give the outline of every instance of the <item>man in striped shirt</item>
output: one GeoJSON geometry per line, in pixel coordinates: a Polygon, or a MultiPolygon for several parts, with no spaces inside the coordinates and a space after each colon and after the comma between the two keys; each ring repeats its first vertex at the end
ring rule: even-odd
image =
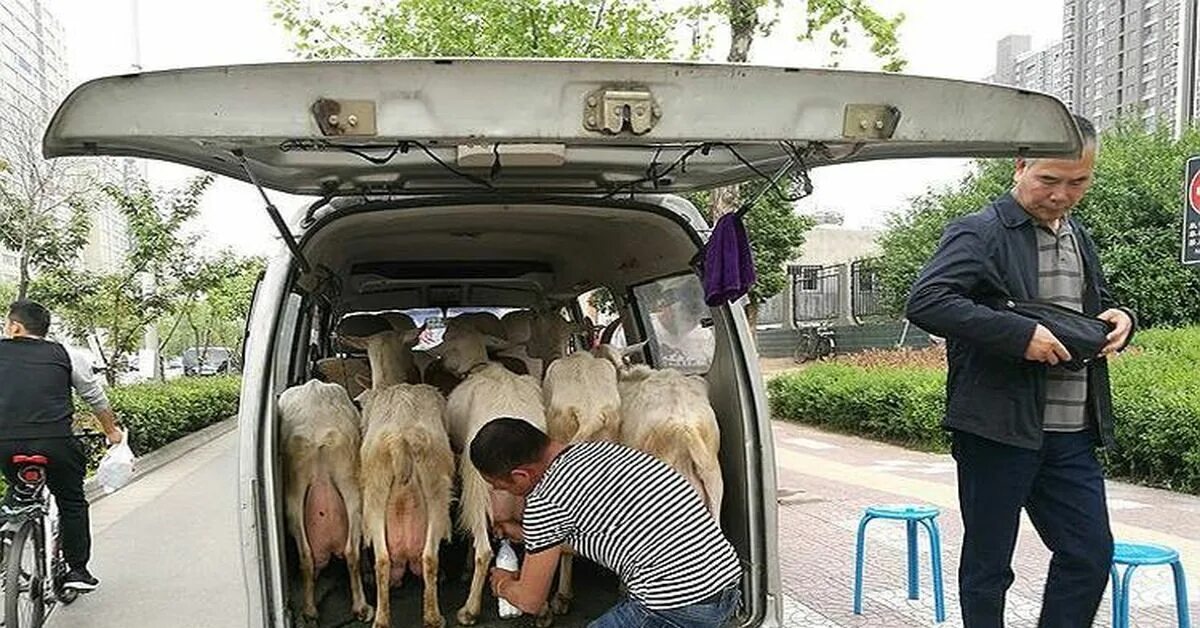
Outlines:
{"type": "Polygon", "coordinates": [[[960,600],[965,628],[1001,628],[1004,624],[1006,593],[1014,579],[1011,563],[1023,509],[1052,554],[1038,626],[1042,628],[1091,627],[1109,578],[1113,548],[1103,477],[1095,446],[1114,444],[1112,404],[1106,359],[1127,345],[1136,325],[1132,312],[1118,305],[1107,287],[1093,240],[1071,213],[1091,184],[1099,140],[1089,120],[1075,118],[1084,144],[1078,157],[1017,160],[1012,189],[981,210],[947,225],[937,251],[913,286],[908,305],[908,318],[925,330],[947,338],[948,375],[945,426],[951,430],[964,532],[959,574],[960,600]],[[1074,356],[1047,328],[1034,320],[987,305],[1005,299],[1050,301],[1109,322],[1113,327],[1100,356],[1074,356]],[[1075,358],[1094,358],[1084,370],[1073,371],[1061,366],[1075,358]]]}
{"type": "Polygon", "coordinates": [[[568,445],[550,440],[542,430],[519,418],[497,418],[481,428],[470,444],[471,461],[493,488],[526,497],[522,534],[527,554],[520,574],[494,568],[491,573],[493,592],[529,614],[543,614],[562,548],[568,544],[576,553],[616,573],[628,592],[628,596],[589,625],[593,628],[661,627],[668,628],[698,628],[724,626],[734,616],[740,596],[741,567],[736,553],[699,496],[683,476],[651,455],[615,443],[589,442],[568,445]]]}

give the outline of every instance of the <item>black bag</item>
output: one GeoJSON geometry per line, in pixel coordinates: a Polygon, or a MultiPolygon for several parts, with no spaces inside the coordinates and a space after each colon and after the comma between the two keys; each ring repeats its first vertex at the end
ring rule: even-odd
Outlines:
{"type": "Polygon", "coordinates": [[[1083,370],[1092,361],[1097,358],[1107,342],[1107,334],[1116,328],[1114,324],[1057,304],[1039,300],[1022,300],[1008,299],[1001,302],[1002,308],[1033,320],[1047,328],[1066,348],[1071,355],[1072,361],[1058,364],[1073,371],[1083,370]]]}

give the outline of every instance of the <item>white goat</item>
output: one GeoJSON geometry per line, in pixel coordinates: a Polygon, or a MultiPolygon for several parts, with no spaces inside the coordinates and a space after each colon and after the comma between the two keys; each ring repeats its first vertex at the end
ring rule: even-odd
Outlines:
{"type": "Polygon", "coordinates": [[[427,628],[440,628],[445,624],[440,612],[438,593],[438,554],[441,542],[450,538],[450,504],[454,459],[444,423],[445,400],[436,389],[425,385],[397,384],[365,391],[360,398],[363,407],[364,433],[361,452],[363,489],[363,531],[367,544],[375,549],[376,610],[374,628],[390,627],[390,587],[401,583],[405,574],[410,571],[423,579],[423,625],[427,628]]]}
{"type": "MultiPolygon", "coordinates": [[[[719,521],[723,490],[723,480],[719,462],[720,430],[716,415],[709,400],[707,383],[702,377],[686,375],[675,369],[653,369],[644,365],[626,366],[619,350],[603,344],[596,352],[618,366],[618,387],[621,399],[621,442],[655,456],[683,474],[703,498],[712,515],[719,521]]],[[[627,352],[641,347],[637,345],[627,348],[627,352]]]]}
{"type": "MultiPolygon", "coordinates": [[[[621,403],[615,366],[608,360],[580,351],[552,362],[547,370],[543,386],[548,435],[553,439],[565,443],[598,440],[620,442],[621,403]]],[[[573,551],[566,549],[560,558],[558,591],[550,606],[553,612],[560,615],[568,612],[573,595],[573,551]]]]}
{"type": "Polygon", "coordinates": [[[360,620],[369,621],[372,611],[365,600],[359,563],[361,500],[358,480],[360,435],[358,412],[342,386],[312,380],[304,384],[287,389],[280,396],[278,401],[281,441],[286,463],[285,506],[288,528],[296,542],[299,555],[303,597],[302,615],[312,623],[317,617],[314,586],[316,577],[333,556],[344,557],[349,571],[353,613],[360,620]]]}
{"type": "Polygon", "coordinates": [[[364,391],[371,378],[371,369],[367,359],[358,357],[332,357],[316,360],[316,369],[323,381],[338,384],[345,388],[350,398],[355,398],[364,391]]]}
{"type": "Polygon", "coordinates": [[[448,329],[443,343],[435,348],[447,370],[466,378],[449,396],[447,410],[451,443],[460,454],[459,471],[462,484],[459,527],[472,535],[474,550],[474,569],[468,598],[456,616],[461,625],[473,625],[480,615],[483,589],[492,557],[491,532],[498,523],[520,521],[524,499],[503,491],[494,491],[470,461],[469,450],[471,441],[482,426],[494,418],[505,416],[523,419],[545,431],[546,425],[539,382],[531,376],[514,374],[499,364],[488,360],[487,345],[502,346],[505,342],[498,338],[486,338],[473,328],[448,329]]]}

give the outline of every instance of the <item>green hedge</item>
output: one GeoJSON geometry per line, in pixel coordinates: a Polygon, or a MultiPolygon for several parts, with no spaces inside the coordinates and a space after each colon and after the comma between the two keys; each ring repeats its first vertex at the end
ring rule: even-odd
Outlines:
{"type": "Polygon", "coordinates": [[[109,389],[108,395],[115,414],[129,432],[131,445],[136,455],[143,455],[179,438],[230,417],[237,413],[240,389],[240,378],[235,376],[191,377],[179,378],[165,382],[149,382],[109,389]]]}
{"type": "MultiPolygon", "coordinates": [[[[1117,446],[1103,453],[1110,474],[1172,489],[1200,493],[1200,328],[1194,328],[1145,330],[1136,336],[1134,349],[1110,362],[1114,396],[1117,446]]],[[[895,366],[857,366],[833,362],[813,365],[800,371],[780,375],[767,382],[773,416],[925,449],[946,451],[948,436],[939,426],[944,410],[945,369],[895,366]]]]}

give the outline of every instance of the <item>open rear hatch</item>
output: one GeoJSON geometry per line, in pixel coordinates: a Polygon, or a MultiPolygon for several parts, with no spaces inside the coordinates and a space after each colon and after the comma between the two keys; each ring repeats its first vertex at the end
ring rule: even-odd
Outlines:
{"type": "Polygon", "coordinates": [[[769,176],[802,175],[806,169],[832,163],[895,158],[1075,154],[1081,146],[1077,128],[1062,103],[1050,96],[1001,86],[893,74],[785,68],[649,62],[408,59],[309,62],[186,69],[102,78],[78,86],[61,105],[45,133],[46,157],[90,155],[132,156],[170,161],[249,181],[280,191],[321,196],[476,192],[617,194],[641,192],[685,192],[769,176]]]}

